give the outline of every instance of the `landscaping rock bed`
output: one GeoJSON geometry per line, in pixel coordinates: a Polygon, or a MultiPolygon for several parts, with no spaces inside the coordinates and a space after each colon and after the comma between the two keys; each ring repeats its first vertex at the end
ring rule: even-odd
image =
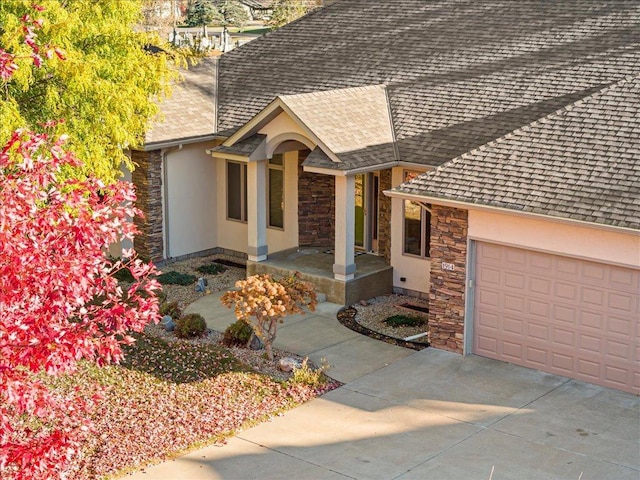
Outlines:
{"type": "Polygon", "coordinates": [[[428,304],[426,300],[402,295],[384,295],[344,308],[338,314],[338,320],[346,327],[357,332],[385,342],[416,350],[420,350],[429,346],[428,335],[412,340],[404,340],[405,338],[428,331],[427,320],[428,304]],[[394,327],[389,325],[384,321],[395,315],[404,315],[424,319],[424,324],[417,326],[406,326],[394,327]],[[407,304],[418,308],[415,309],[402,308],[407,304]]]}

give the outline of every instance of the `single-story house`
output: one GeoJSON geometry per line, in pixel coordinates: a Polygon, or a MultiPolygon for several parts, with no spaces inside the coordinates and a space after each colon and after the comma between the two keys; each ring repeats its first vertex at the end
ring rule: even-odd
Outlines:
{"type": "MultiPolygon", "coordinates": [[[[473,326],[466,325],[472,312],[467,280],[476,281],[485,244],[514,248],[516,253],[535,251],[615,265],[637,276],[638,226],[608,224],[600,217],[620,215],[618,201],[612,196],[595,222],[585,213],[583,230],[567,227],[552,210],[515,215],[522,193],[510,183],[509,175],[523,175],[515,168],[481,177],[466,167],[468,156],[502,145],[501,154],[515,161],[521,153],[503,142],[560,112],[607,93],[640,72],[640,5],[634,0],[499,1],[449,0],[340,0],[216,59],[208,59],[185,74],[186,80],[163,107],[166,119],[150,129],[144,151],[131,152],[139,167],[132,176],[139,189],[140,205],[147,214],[137,246],[142,253],[160,262],[202,253],[224,252],[247,258],[248,273],[299,271],[332,301],[345,304],[391,291],[430,298],[431,345],[459,352],[488,354],[474,347],[473,326]],[[438,187],[455,165],[465,194],[475,194],[488,185],[507,185],[501,205],[516,205],[499,211],[489,203],[492,193],[462,200],[434,201],[449,192],[438,187]],[[589,231],[600,249],[617,252],[615,256],[551,248],[551,233],[566,228],[580,238],[589,231]],[[539,240],[518,240],[507,233],[539,240]],[[451,256],[464,243],[465,249],[451,256]]],[[[638,202],[638,190],[629,184],[621,195],[638,202]]],[[[586,175],[576,164],[568,147],[566,163],[586,175]]],[[[537,173],[531,173],[521,184],[535,186],[537,173]]],[[[530,195],[541,200],[549,193],[542,188],[530,195]]],[[[632,348],[638,356],[636,316],[632,348]]],[[[571,176],[560,154],[557,168],[571,176]]],[[[595,129],[586,134],[608,145],[595,129]]],[[[500,157],[487,156],[485,162],[501,165],[500,157]]],[[[609,119],[607,114],[587,120],[589,124],[609,119]]],[[[569,130],[573,138],[583,135],[579,130],[569,130]]],[[[637,161],[638,151],[631,149],[632,162],[637,161]]],[[[580,202],[573,207],[582,212],[586,208],[580,202]]],[[[558,239],[573,238],[567,230],[558,239]]],[[[571,201],[567,193],[557,199],[571,201]]]]}

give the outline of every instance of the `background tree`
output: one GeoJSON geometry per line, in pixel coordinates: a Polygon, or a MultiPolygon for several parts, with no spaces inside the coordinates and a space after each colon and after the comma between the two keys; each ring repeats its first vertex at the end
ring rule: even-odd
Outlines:
{"type": "Polygon", "coordinates": [[[186,24],[191,27],[203,26],[203,35],[207,37],[207,26],[211,24],[215,20],[219,20],[220,16],[213,4],[211,0],[190,0],[186,12],[186,24]]]}
{"type": "Polygon", "coordinates": [[[141,23],[141,0],[46,0],[46,10],[39,11],[32,8],[32,0],[13,0],[0,3],[0,47],[16,53],[18,69],[12,81],[0,94],[0,144],[4,144],[16,128],[28,127],[41,132],[41,125],[50,120],[65,119],[65,123],[56,125],[53,134],[69,134],[69,146],[82,161],[82,173],[91,172],[108,181],[116,179],[122,162],[132,167],[123,149],[141,147],[148,121],[160,111],[153,97],[169,94],[169,81],[177,77],[177,72],[171,68],[168,56],[158,49],[149,49],[149,45],[163,46],[164,42],[153,32],[134,31],[134,27],[141,23]],[[38,69],[31,59],[22,58],[32,50],[21,41],[25,26],[21,20],[25,15],[43,27],[38,30],[39,43],[45,47],[37,55],[44,56],[48,45],[54,45],[64,52],[65,62],[55,55],[38,69]]]}
{"type": "Polygon", "coordinates": [[[279,28],[306,14],[315,7],[314,2],[309,2],[302,0],[276,0],[273,5],[272,10],[272,14],[268,22],[268,25],[275,29],[275,28],[279,28]]]}
{"type": "Polygon", "coordinates": [[[304,313],[303,307],[314,312],[317,301],[317,296],[311,284],[300,280],[297,274],[275,281],[269,274],[252,276],[235,284],[238,290],[225,293],[221,298],[221,302],[229,308],[234,307],[237,319],[247,322],[253,328],[256,335],[263,341],[267,355],[270,360],[274,359],[272,345],[276,338],[278,324],[283,322],[283,318],[289,314],[304,313]]]}

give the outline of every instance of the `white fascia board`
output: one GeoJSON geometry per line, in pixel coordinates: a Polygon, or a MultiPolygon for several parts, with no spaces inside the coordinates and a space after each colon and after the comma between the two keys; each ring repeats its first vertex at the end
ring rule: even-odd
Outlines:
{"type": "Polygon", "coordinates": [[[214,151],[209,150],[208,152],[212,155],[213,158],[226,159],[244,162],[249,162],[249,157],[244,155],[214,151]]]}
{"type": "Polygon", "coordinates": [[[522,211],[499,207],[439,198],[426,195],[421,195],[405,193],[392,190],[384,190],[384,195],[393,198],[398,198],[419,203],[428,203],[442,206],[468,210],[484,211],[516,216],[533,218],[540,220],[591,228],[640,236],[640,230],[623,227],[601,224],[568,218],[554,216],[522,211]]]}

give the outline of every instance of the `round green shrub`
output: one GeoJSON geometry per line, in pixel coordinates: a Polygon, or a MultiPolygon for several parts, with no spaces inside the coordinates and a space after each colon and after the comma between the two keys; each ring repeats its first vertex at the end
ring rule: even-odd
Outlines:
{"type": "Polygon", "coordinates": [[[158,282],[164,285],[171,284],[186,286],[193,284],[198,279],[193,275],[180,273],[176,271],[169,271],[159,275],[157,278],[158,282]]]}
{"type": "Polygon", "coordinates": [[[207,263],[209,264],[204,264],[196,268],[196,271],[203,274],[212,275],[216,275],[222,273],[226,271],[225,267],[219,264],[215,263],[207,263]]]}
{"type": "Polygon", "coordinates": [[[170,302],[166,302],[162,303],[159,309],[159,312],[161,316],[169,315],[174,321],[178,319],[182,316],[182,311],[177,301],[170,302]]]}
{"type": "Polygon", "coordinates": [[[242,346],[246,346],[253,332],[252,327],[246,321],[238,320],[226,328],[223,338],[223,344],[229,346],[233,346],[237,345],[242,346]]]}
{"type": "Polygon", "coordinates": [[[207,328],[205,320],[200,314],[193,313],[191,314],[187,314],[176,321],[175,329],[175,333],[178,338],[194,338],[203,336],[207,328]]]}
{"type": "Polygon", "coordinates": [[[399,327],[403,326],[412,327],[423,325],[425,324],[425,320],[421,318],[410,316],[399,314],[401,315],[394,315],[384,320],[384,323],[392,327],[399,327]]]}

